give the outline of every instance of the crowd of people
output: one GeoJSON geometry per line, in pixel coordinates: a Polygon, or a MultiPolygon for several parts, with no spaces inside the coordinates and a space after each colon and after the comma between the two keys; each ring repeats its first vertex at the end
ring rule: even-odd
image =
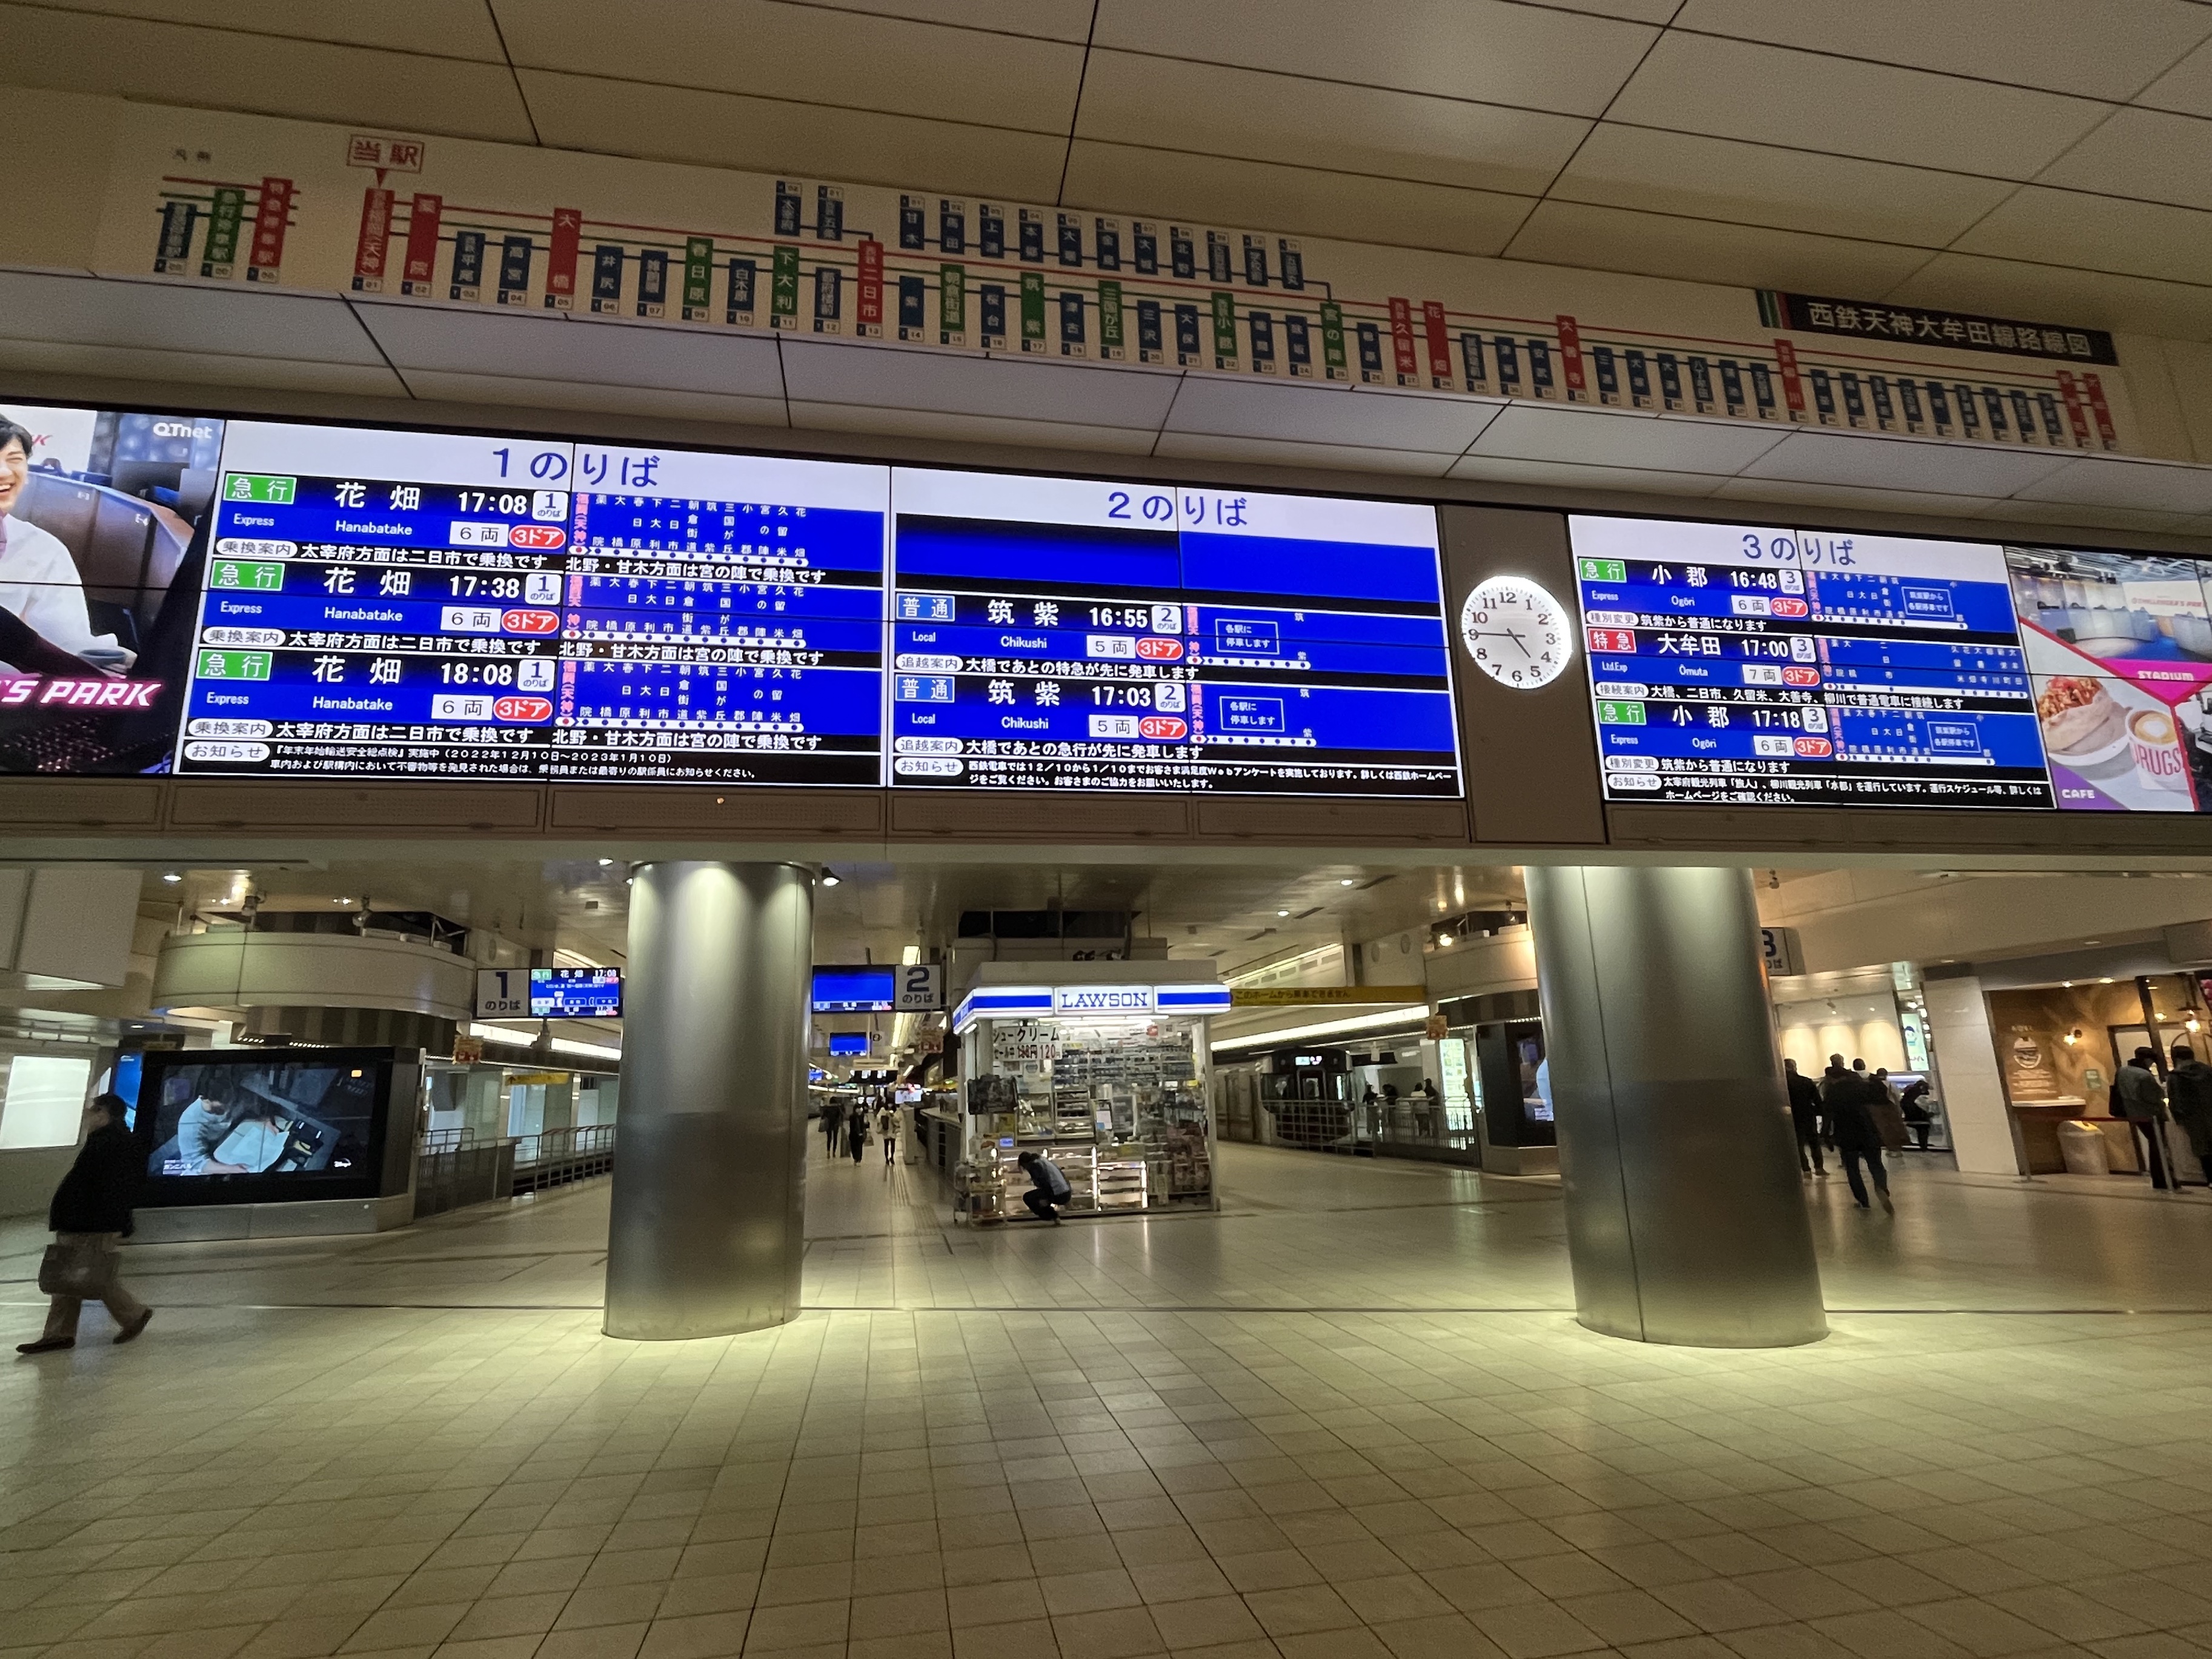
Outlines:
{"type": "Polygon", "coordinates": [[[1813,1179],[1826,1179],[1825,1150],[1834,1150],[1858,1208],[1870,1208],[1876,1199],[1886,1212],[1895,1213],[1882,1153],[1903,1152],[1910,1144],[1927,1152],[1934,1118],[1926,1103],[1930,1089],[1926,1079],[1916,1079],[1901,1091],[1892,1083],[1887,1067],[1867,1068],[1863,1059],[1846,1066],[1840,1054],[1834,1054],[1818,1083],[1800,1073],[1793,1059],[1784,1062],[1802,1173],[1813,1179]]]}
{"type": "Polygon", "coordinates": [[[820,1121],[825,1143],[825,1158],[830,1160],[848,1156],[854,1164],[861,1162],[870,1144],[880,1144],[885,1165],[895,1164],[902,1115],[888,1094],[866,1094],[851,1102],[832,1097],[821,1108],[820,1121]]]}

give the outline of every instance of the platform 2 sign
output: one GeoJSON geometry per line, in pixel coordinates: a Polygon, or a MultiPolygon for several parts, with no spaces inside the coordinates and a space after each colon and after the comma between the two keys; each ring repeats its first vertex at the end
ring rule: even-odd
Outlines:
{"type": "Polygon", "coordinates": [[[895,786],[1455,798],[1462,793],[1433,508],[1189,487],[898,469],[894,471],[890,769],[895,786]]]}
{"type": "Polygon", "coordinates": [[[1574,515],[1570,521],[1607,799],[1619,803],[1793,804],[2190,811],[2212,802],[2212,568],[2183,559],[1734,525],[1702,525],[1574,515]]]}

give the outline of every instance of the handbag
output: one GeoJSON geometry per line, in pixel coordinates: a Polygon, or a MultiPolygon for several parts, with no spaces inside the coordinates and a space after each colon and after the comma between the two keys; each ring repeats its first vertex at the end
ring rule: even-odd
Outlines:
{"type": "Polygon", "coordinates": [[[118,1264],[112,1253],[101,1248],[98,1241],[88,1239],[68,1243],[56,1243],[45,1247],[37,1279],[38,1290],[46,1295],[96,1299],[109,1287],[118,1264]]]}

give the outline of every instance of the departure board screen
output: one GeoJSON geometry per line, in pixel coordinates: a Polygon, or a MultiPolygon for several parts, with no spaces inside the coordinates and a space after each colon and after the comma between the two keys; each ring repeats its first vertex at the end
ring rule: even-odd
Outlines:
{"type": "Polygon", "coordinates": [[[1578,516],[1571,524],[1607,799],[1616,801],[1966,806],[2190,813],[2212,808],[2212,565],[2175,556],[1578,516]]]}
{"type": "Polygon", "coordinates": [[[897,469],[892,481],[894,573],[891,597],[890,768],[894,786],[1457,797],[1461,789],[1434,510],[1431,507],[1195,488],[897,469]]]}
{"type": "Polygon", "coordinates": [[[862,466],[447,434],[233,422],[226,439],[178,758],[181,773],[872,784],[879,781],[884,469],[862,466]]]}

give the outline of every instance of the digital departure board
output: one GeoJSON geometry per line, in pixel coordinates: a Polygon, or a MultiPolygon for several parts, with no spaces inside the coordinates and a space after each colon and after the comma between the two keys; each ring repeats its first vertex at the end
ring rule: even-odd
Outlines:
{"type": "Polygon", "coordinates": [[[554,967],[529,969],[528,1012],[532,1018],[621,1018],[623,1011],[623,971],[611,968],[554,967]]]}
{"type": "Polygon", "coordinates": [[[872,784],[879,781],[884,469],[448,434],[234,422],[227,434],[179,755],[180,773],[872,784]]]}
{"type": "Polygon", "coordinates": [[[1902,805],[2185,811],[2197,810],[2212,778],[2212,613],[2198,564],[2178,559],[1784,529],[1575,516],[1570,520],[1607,799],[1613,801],[1902,805]]]}
{"type": "Polygon", "coordinates": [[[1462,792],[1433,508],[1194,488],[896,469],[892,482],[894,566],[889,732],[894,786],[1455,797],[1462,792]]]}

